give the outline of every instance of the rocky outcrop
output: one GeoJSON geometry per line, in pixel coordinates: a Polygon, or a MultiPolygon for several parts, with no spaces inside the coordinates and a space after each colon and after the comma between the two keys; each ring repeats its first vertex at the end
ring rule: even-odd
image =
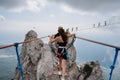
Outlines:
{"type": "MultiPolygon", "coordinates": [[[[60,76],[56,75],[52,75],[52,71],[54,70],[58,70],[57,67],[55,67],[54,63],[57,62],[58,62],[58,58],[56,56],[54,52],[50,47],[48,44],[43,43],[43,41],[41,40],[37,40],[33,41],[29,43],[24,43],[22,46],[22,50],[20,55],[21,61],[21,63],[23,67],[24,76],[25,80],[60,80],[60,76]]],[[[66,80],[102,80],[102,71],[98,62],[99,61],[93,62],[89,62],[80,66],[77,66],[76,61],[76,51],[74,46],[72,46],[68,49],[69,57],[68,67],[67,69],[69,73],[69,77],[66,77],[66,80]]],[[[34,38],[37,38],[37,33],[32,30],[30,31],[26,34],[25,40],[30,40],[34,38]]],[[[21,78],[19,70],[16,67],[15,76],[15,80],[21,80],[21,78]]]]}
{"type": "Polygon", "coordinates": [[[103,80],[102,73],[102,69],[101,71],[100,65],[98,61],[93,62],[93,61],[89,62],[88,62],[79,66],[77,67],[79,67],[79,71],[80,73],[77,80],[103,80]]]}

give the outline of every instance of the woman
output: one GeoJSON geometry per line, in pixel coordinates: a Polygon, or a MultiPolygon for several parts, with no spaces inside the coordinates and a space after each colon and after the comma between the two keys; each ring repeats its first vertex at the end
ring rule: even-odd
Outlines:
{"type": "MultiPolygon", "coordinates": [[[[56,37],[54,38],[55,37],[50,37],[50,41],[51,43],[56,42],[57,42],[57,43],[59,47],[58,46],[57,57],[59,58],[60,62],[60,66],[59,66],[62,70],[61,74],[59,71],[59,75],[60,73],[62,77],[62,80],[64,80],[64,77],[67,76],[68,76],[67,69],[66,71],[67,66],[67,62],[68,56],[67,57],[68,54],[66,48],[67,42],[69,37],[75,36],[75,34],[66,34],[66,33],[62,27],[58,27],[58,32],[56,37]]],[[[53,72],[53,74],[56,74],[56,72],[53,72]]]]}

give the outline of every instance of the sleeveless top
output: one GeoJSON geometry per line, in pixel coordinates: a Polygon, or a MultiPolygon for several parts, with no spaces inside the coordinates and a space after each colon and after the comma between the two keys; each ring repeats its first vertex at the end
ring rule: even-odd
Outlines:
{"type": "Polygon", "coordinates": [[[58,45],[62,47],[66,47],[67,42],[57,42],[58,45]]]}
{"type": "MultiPolygon", "coordinates": [[[[67,57],[68,54],[66,49],[67,41],[63,41],[65,42],[57,42],[58,48],[57,54],[58,58],[62,58],[66,60],[68,59],[68,55],[67,57]]],[[[55,37],[60,36],[58,32],[55,36],[55,37]]]]}
{"type": "Polygon", "coordinates": [[[67,42],[57,42],[58,46],[58,51],[59,53],[63,53],[66,52],[66,48],[67,42]]]}

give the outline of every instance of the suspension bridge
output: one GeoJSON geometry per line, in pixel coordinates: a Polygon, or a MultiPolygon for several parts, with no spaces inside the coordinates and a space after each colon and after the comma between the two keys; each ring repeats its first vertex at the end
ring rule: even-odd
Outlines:
{"type": "MultiPolygon", "coordinates": [[[[31,40],[27,40],[22,42],[19,42],[11,44],[4,46],[0,46],[0,49],[9,48],[7,47],[15,46],[16,53],[17,57],[18,65],[18,69],[19,69],[21,74],[22,80],[24,80],[24,76],[21,63],[20,61],[20,57],[19,53],[18,48],[20,44],[29,43],[36,40],[43,39],[48,37],[50,36],[43,36],[45,37],[35,38],[31,40]]],[[[115,49],[115,53],[113,62],[110,67],[111,71],[110,72],[109,80],[113,79],[112,78],[112,74],[115,67],[116,61],[117,61],[118,53],[120,49],[120,47],[118,46],[116,46],[104,43],[92,40],[84,38],[77,36],[76,35],[76,39],[87,41],[93,43],[95,43],[101,45],[111,47],[115,49]]]]}
{"type": "MultiPolygon", "coordinates": [[[[77,36],[76,35],[76,39],[82,40],[93,43],[105,46],[109,47],[114,48],[115,52],[114,55],[113,64],[112,62],[110,68],[111,70],[109,76],[109,80],[113,80],[112,79],[113,70],[114,70],[118,55],[118,53],[120,49],[120,47],[118,46],[113,45],[104,43],[103,42],[99,42],[97,41],[84,38],[77,36]]],[[[19,72],[20,70],[22,80],[24,80],[24,76],[21,63],[20,61],[20,57],[19,53],[18,48],[20,44],[29,43],[36,40],[43,39],[48,37],[50,36],[43,36],[45,37],[36,38],[29,40],[24,41],[22,42],[18,42],[11,44],[3,46],[0,46],[0,49],[9,48],[7,47],[15,46],[16,55],[17,55],[18,66],[19,72]]],[[[67,31],[72,31],[70,32],[76,31],[80,31],[87,30],[91,29],[104,27],[117,24],[120,24],[119,20],[118,22],[110,23],[106,23],[110,20],[106,20],[105,22],[104,20],[104,24],[101,24],[100,21],[97,25],[93,24],[92,27],[85,28],[79,29],[79,27],[74,27],[70,28],[72,29],[68,28],[67,31]]]]}

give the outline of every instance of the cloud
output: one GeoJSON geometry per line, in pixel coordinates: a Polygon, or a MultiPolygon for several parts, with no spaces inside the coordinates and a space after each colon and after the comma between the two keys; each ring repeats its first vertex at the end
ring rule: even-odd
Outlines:
{"type": "Polygon", "coordinates": [[[102,13],[106,12],[108,13],[110,12],[115,13],[115,11],[120,12],[120,8],[119,10],[120,5],[118,4],[120,4],[120,0],[113,0],[115,1],[111,0],[0,0],[0,8],[2,8],[6,9],[10,11],[19,12],[21,12],[25,10],[34,11],[40,11],[41,8],[46,6],[48,2],[49,3],[54,2],[54,3],[59,4],[66,5],[67,7],[64,6],[64,9],[63,10],[67,12],[70,12],[82,14],[82,15],[89,14],[88,12],[93,13],[91,14],[96,13],[102,13]]]}
{"type": "Polygon", "coordinates": [[[50,18],[54,18],[56,16],[54,14],[50,14],[50,18]]]}
{"type": "MultiPolygon", "coordinates": [[[[107,49],[107,53],[106,51],[108,57],[105,58],[105,60],[109,59],[107,60],[110,61],[112,65],[114,59],[115,51],[115,49],[111,48],[108,47],[107,49]]],[[[120,69],[120,55],[118,53],[117,60],[115,66],[115,68],[120,69]]],[[[113,44],[115,45],[117,45],[115,44],[120,45],[120,41],[113,44]]],[[[120,53],[120,52],[119,51],[119,53],[120,53]]],[[[103,61],[104,61],[104,60],[103,59],[103,61]]],[[[107,64],[107,61],[106,62],[107,64]]]]}
{"type": "Polygon", "coordinates": [[[0,55],[0,58],[15,58],[17,56],[15,55],[0,55]]]}
{"type": "MultiPolygon", "coordinates": [[[[103,76],[104,80],[108,80],[109,78],[110,68],[108,68],[101,66],[103,72],[103,76]]],[[[120,76],[119,77],[120,72],[118,68],[117,69],[115,68],[112,75],[112,79],[115,80],[119,80],[120,76]]]]}
{"type": "Polygon", "coordinates": [[[51,1],[62,4],[68,5],[72,8],[77,9],[81,11],[83,11],[87,12],[85,11],[90,12],[101,12],[99,13],[104,12],[111,12],[120,10],[119,6],[120,7],[119,3],[120,5],[120,0],[113,0],[115,1],[111,0],[68,0],[70,1],[66,0],[48,0],[51,1]]]}
{"type": "Polygon", "coordinates": [[[2,8],[6,9],[10,11],[17,12],[21,12],[25,10],[34,11],[40,11],[40,8],[43,7],[47,4],[47,0],[0,0],[0,8],[2,8]]]}
{"type": "Polygon", "coordinates": [[[97,13],[93,12],[89,13],[91,12],[89,12],[76,9],[75,9],[68,5],[63,4],[59,7],[65,12],[70,13],[74,13],[84,16],[85,15],[89,15],[93,16],[97,13]]]}
{"type": "Polygon", "coordinates": [[[0,16],[0,21],[5,21],[5,17],[1,15],[0,16]]]}

